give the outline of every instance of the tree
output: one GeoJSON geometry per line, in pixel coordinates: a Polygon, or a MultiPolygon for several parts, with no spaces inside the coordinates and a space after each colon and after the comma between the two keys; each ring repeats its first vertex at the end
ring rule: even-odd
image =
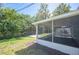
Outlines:
{"type": "MultiPolygon", "coordinates": [[[[33,17],[34,21],[38,21],[47,19],[48,17],[49,19],[49,15],[48,4],[42,3],[40,5],[40,9],[38,11],[36,15],[36,17],[33,17]]],[[[43,28],[42,31],[44,34],[45,30],[45,26],[40,26],[43,28]]]]}
{"type": "Polygon", "coordinates": [[[65,3],[62,3],[54,10],[53,15],[54,16],[60,15],[66,13],[70,12],[70,5],[65,3]]]}
{"type": "Polygon", "coordinates": [[[20,32],[21,34],[31,26],[30,17],[29,15],[25,15],[17,13],[14,9],[5,8],[1,8],[0,11],[1,14],[0,19],[0,35],[2,35],[4,37],[8,35],[11,36],[18,35],[20,32]]]}
{"type": "Polygon", "coordinates": [[[41,2],[40,8],[37,14],[36,15],[36,21],[42,20],[48,18],[49,17],[48,4],[42,3],[41,2]]]}

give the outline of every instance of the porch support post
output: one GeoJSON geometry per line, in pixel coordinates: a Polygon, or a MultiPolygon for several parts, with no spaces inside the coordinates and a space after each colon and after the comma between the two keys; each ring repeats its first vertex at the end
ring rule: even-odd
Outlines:
{"type": "Polygon", "coordinates": [[[54,30],[53,23],[53,19],[52,22],[52,43],[54,39],[54,30]]]}
{"type": "Polygon", "coordinates": [[[38,38],[38,24],[36,24],[36,41],[38,38]]]}

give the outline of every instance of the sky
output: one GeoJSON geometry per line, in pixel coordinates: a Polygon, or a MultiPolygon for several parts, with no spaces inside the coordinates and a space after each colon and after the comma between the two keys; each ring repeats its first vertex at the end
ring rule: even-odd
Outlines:
{"type": "MultiPolygon", "coordinates": [[[[35,2],[35,4],[31,6],[20,11],[18,11],[19,13],[28,14],[32,16],[36,15],[36,14],[38,11],[40,7],[40,4],[38,3],[36,4],[35,2]]],[[[5,3],[4,6],[5,7],[11,8],[17,10],[26,6],[30,4],[28,3],[5,3]]],[[[60,4],[58,3],[49,3],[48,6],[49,11],[51,12],[55,10],[55,8],[60,4]]],[[[79,7],[79,3],[70,3],[71,9],[72,10],[74,10],[78,8],[79,7]]]]}

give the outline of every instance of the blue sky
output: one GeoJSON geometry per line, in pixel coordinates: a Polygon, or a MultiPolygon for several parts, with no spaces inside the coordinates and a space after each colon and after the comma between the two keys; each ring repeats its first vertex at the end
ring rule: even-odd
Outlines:
{"type": "MultiPolygon", "coordinates": [[[[31,6],[30,7],[23,10],[17,12],[19,12],[24,14],[28,14],[33,16],[34,15],[37,13],[39,8],[40,8],[40,4],[38,3],[36,4],[35,4],[31,6]]],[[[11,8],[16,10],[24,7],[28,5],[30,3],[5,3],[4,6],[5,7],[11,8]]],[[[49,11],[51,12],[60,4],[58,3],[49,3],[48,6],[49,11]]],[[[79,3],[70,3],[71,9],[74,10],[78,8],[79,4],[79,3]]]]}

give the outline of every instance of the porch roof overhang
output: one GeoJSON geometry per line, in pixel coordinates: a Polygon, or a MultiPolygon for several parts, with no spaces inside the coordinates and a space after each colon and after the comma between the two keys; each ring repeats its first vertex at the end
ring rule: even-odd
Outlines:
{"type": "Polygon", "coordinates": [[[79,10],[75,10],[77,11],[74,11],[67,13],[57,16],[47,19],[40,21],[32,23],[33,25],[37,25],[42,23],[50,21],[55,20],[63,19],[64,20],[63,18],[67,18],[72,17],[78,15],[79,15],[79,10]]]}

